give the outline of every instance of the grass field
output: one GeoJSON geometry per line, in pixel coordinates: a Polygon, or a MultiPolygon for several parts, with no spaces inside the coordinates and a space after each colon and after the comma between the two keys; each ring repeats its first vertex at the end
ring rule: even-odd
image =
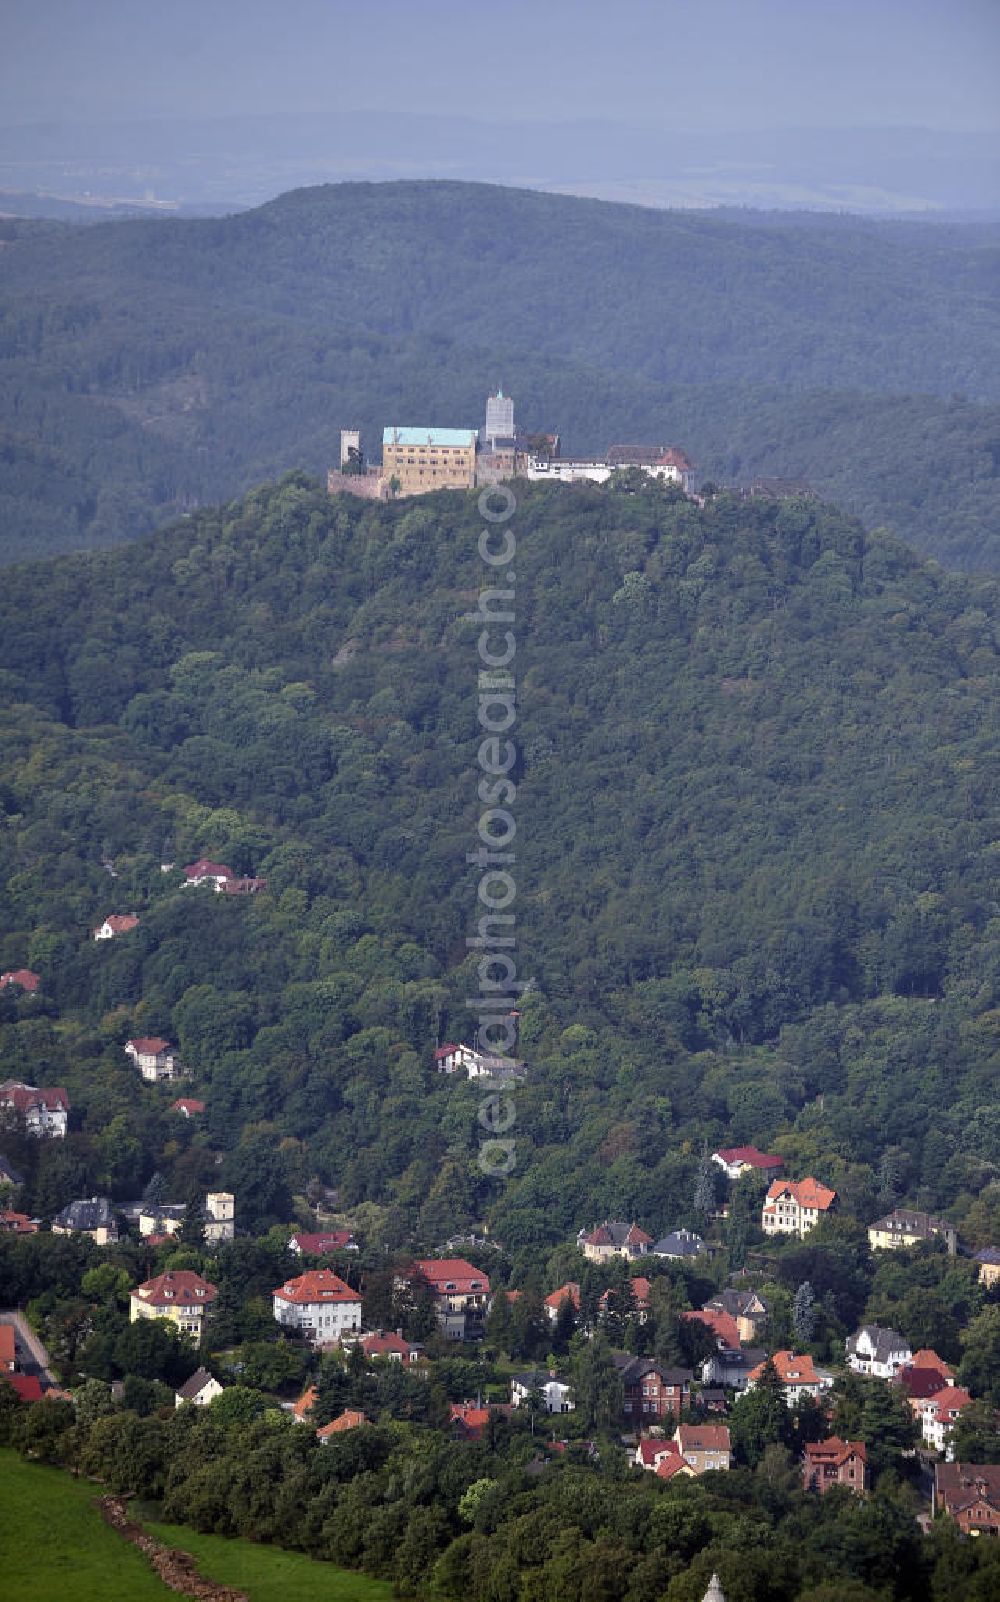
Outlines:
{"type": "MultiPolygon", "coordinates": [[[[99,1488],[90,1482],[74,1480],[67,1472],[30,1463],[11,1450],[0,1449],[0,1597],[3,1602],[164,1602],[179,1595],[162,1584],[145,1559],[128,1541],[104,1524],[96,1506],[99,1488]]],[[[246,1591],[252,1602],[392,1602],[391,1586],[293,1554],[243,1541],[201,1535],[182,1527],[143,1522],[147,1531],[165,1543],[193,1554],[203,1575],[246,1591]]]]}
{"type": "Polygon", "coordinates": [[[165,1602],[178,1597],[161,1583],[141,1554],[103,1522],[95,1504],[99,1489],[62,1471],[28,1463],[12,1450],[0,1450],[0,1594],[5,1602],[165,1602]]]}
{"type": "Polygon", "coordinates": [[[201,1574],[246,1591],[253,1602],[390,1602],[394,1592],[389,1584],[334,1568],[301,1555],[241,1540],[199,1534],[181,1526],[163,1525],[143,1520],[143,1528],[164,1543],[191,1553],[196,1559],[201,1574]]]}

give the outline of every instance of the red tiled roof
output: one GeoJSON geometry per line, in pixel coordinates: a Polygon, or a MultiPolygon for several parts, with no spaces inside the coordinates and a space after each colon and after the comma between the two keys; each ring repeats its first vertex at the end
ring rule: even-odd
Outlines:
{"type": "Polygon", "coordinates": [[[938,1418],[946,1418],[957,1414],[973,1403],[973,1398],[967,1390],[961,1387],[950,1385],[944,1387],[928,1398],[914,1400],[911,1404],[917,1412],[925,1415],[929,1413],[938,1418]]]}
{"type": "Polygon", "coordinates": [[[641,1462],[648,1467],[655,1466],[657,1459],[664,1456],[677,1455],[677,1445],[672,1441],[661,1438],[645,1437],[638,1442],[637,1449],[637,1454],[641,1462]]]}
{"type": "Polygon", "coordinates": [[[578,1312],[580,1305],[580,1285],[576,1282],[567,1282],[544,1299],[544,1306],[557,1312],[565,1301],[569,1301],[578,1312]]]}
{"type": "Polygon", "coordinates": [[[656,1466],[655,1472],[658,1477],[665,1479],[670,1479],[679,1473],[684,1472],[693,1475],[691,1466],[679,1451],[675,1447],[672,1453],[663,1457],[656,1466]]]}
{"type": "Polygon", "coordinates": [[[805,1447],[806,1460],[815,1464],[823,1463],[839,1467],[852,1455],[858,1457],[862,1463],[867,1463],[865,1442],[848,1440],[833,1436],[819,1442],[807,1443],[805,1447]]]}
{"type": "Polygon", "coordinates": [[[289,1243],[293,1250],[297,1249],[301,1252],[312,1255],[321,1255],[328,1252],[344,1249],[353,1239],[352,1231],[347,1230],[324,1232],[297,1232],[290,1239],[289,1243]]]}
{"type": "Polygon", "coordinates": [[[14,1081],[6,1081],[0,1088],[0,1102],[12,1106],[19,1112],[25,1112],[36,1106],[43,1106],[50,1110],[61,1108],[68,1111],[69,1102],[66,1090],[61,1087],[37,1087],[14,1081]]]}
{"type": "Polygon", "coordinates": [[[10,985],[15,985],[30,993],[34,993],[38,989],[40,982],[40,976],[27,968],[0,973],[0,990],[10,985]]]}
{"type": "Polygon", "coordinates": [[[414,1349],[407,1341],[397,1334],[374,1333],[363,1337],[360,1343],[365,1355],[371,1357],[383,1356],[391,1353],[395,1353],[407,1358],[414,1349]]]}
{"type": "Polygon", "coordinates": [[[19,1235],[33,1234],[39,1232],[39,1225],[32,1220],[28,1215],[14,1211],[6,1210],[0,1210],[0,1233],[5,1233],[19,1235]]]}
{"type": "Polygon", "coordinates": [[[439,1061],[459,1050],[459,1046],[454,1044],[448,1043],[435,1050],[433,1057],[433,1061],[439,1061]]]}
{"type": "Polygon", "coordinates": [[[934,1396],[943,1389],[947,1377],[936,1368],[920,1367],[910,1364],[899,1371],[896,1377],[898,1382],[911,1400],[921,1400],[934,1396]]]}
{"type": "Polygon", "coordinates": [[[490,1409],[474,1407],[470,1404],[450,1404],[450,1421],[452,1425],[460,1425],[472,1438],[478,1438],[489,1421],[490,1409]]]}
{"type": "Polygon", "coordinates": [[[935,1369],[946,1378],[952,1378],[954,1371],[933,1349],[921,1348],[913,1354],[910,1366],[914,1368],[922,1368],[935,1369]]]}
{"type": "Polygon", "coordinates": [[[731,1440],[729,1428],[723,1425],[697,1425],[683,1424],[678,1426],[676,1434],[678,1447],[683,1456],[689,1451],[731,1451],[731,1440]]]}
{"type": "Polygon", "coordinates": [[[319,1439],[326,1439],[335,1434],[365,1425],[368,1421],[364,1413],[357,1410],[345,1409],[337,1418],[321,1428],[317,1429],[316,1434],[319,1439]]]}
{"type": "Polygon", "coordinates": [[[8,1365],[13,1363],[16,1358],[16,1347],[14,1329],[11,1325],[1,1324],[0,1329],[0,1364],[8,1365]]]}
{"type": "Polygon", "coordinates": [[[770,1205],[786,1194],[791,1196],[800,1207],[822,1211],[828,1210],[836,1198],[836,1192],[810,1176],[800,1181],[777,1180],[772,1183],[767,1193],[765,1206],[770,1205]]]}
{"type": "MultiPolygon", "coordinates": [[[[796,1354],[787,1350],[772,1353],[771,1360],[781,1382],[786,1385],[818,1384],[821,1380],[814,1367],[812,1356],[808,1354],[796,1354]]],[[[759,1380],[763,1373],[766,1365],[766,1360],[756,1366],[749,1375],[750,1380],[759,1380]]]]}
{"type": "Polygon", "coordinates": [[[310,1385],[302,1394],[296,1402],[292,1410],[294,1417],[300,1421],[304,1420],[305,1416],[314,1406],[319,1396],[315,1385],[310,1385]]]}
{"type": "Polygon", "coordinates": [[[783,1167],[783,1160],[780,1156],[765,1153],[752,1145],[719,1149],[714,1155],[728,1165],[739,1163],[763,1170],[783,1167]]]}
{"type": "MultiPolygon", "coordinates": [[[[648,1306],[651,1286],[649,1279],[642,1276],[637,1276],[625,1281],[623,1285],[630,1285],[637,1305],[640,1309],[648,1306]]],[[[602,1310],[606,1309],[611,1292],[611,1286],[601,1294],[598,1305],[602,1310]]],[[[579,1295],[575,1304],[579,1307],[579,1295]]]]}
{"type": "Polygon", "coordinates": [[[204,1101],[192,1098],[178,1098],[171,1106],[170,1110],[177,1111],[191,1115],[204,1113],[206,1105],[204,1101]]]}
{"type": "Polygon", "coordinates": [[[274,1296],[298,1305],[342,1303],[361,1303],[361,1295],[330,1270],[322,1269],[308,1272],[288,1281],[273,1292],[274,1296]]]}
{"type": "Polygon", "coordinates": [[[196,862],[185,867],[183,871],[188,879],[212,877],[223,877],[228,879],[235,877],[231,869],[226,865],[202,858],[196,862]]]}
{"type": "Polygon", "coordinates": [[[722,1310],[699,1310],[683,1312],[681,1316],[684,1320],[701,1322],[716,1335],[720,1342],[731,1352],[739,1349],[741,1342],[738,1326],[732,1315],[722,1310]]]}
{"type": "Polygon", "coordinates": [[[143,1054],[156,1055],[172,1049],[168,1041],[160,1037],[137,1037],[126,1042],[126,1052],[131,1048],[137,1053],[143,1054]]]}
{"type": "Polygon", "coordinates": [[[415,1261],[413,1268],[416,1273],[430,1284],[437,1294],[442,1294],[449,1290],[461,1294],[480,1292],[490,1294],[489,1276],[463,1259],[425,1259],[415,1261]]]}
{"type": "Polygon", "coordinates": [[[188,1270],[168,1270],[139,1286],[134,1293],[150,1306],[169,1307],[179,1305],[209,1305],[217,1296],[217,1288],[194,1271],[188,1270]]]}
{"type": "Polygon", "coordinates": [[[134,915],[110,915],[105,919],[103,924],[98,926],[98,930],[106,924],[115,933],[121,933],[128,932],[138,926],[140,919],[134,915]]]}
{"type": "Polygon", "coordinates": [[[0,1375],[0,1379],[12,1386],[22,1401],[27,1402],[36,1402],[41,1400],[43,1394],[38,1377],[19,1374],[0,1375]]]}

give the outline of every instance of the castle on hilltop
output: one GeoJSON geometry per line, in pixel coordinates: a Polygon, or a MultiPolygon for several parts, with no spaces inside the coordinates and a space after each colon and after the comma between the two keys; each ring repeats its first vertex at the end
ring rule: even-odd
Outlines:
{"type": "Polygon", "coordinates": [[[341,430],[340,465],[328,473],[327,486],[330,495],[346,493],[373,500],[400,499],[444,489],[468,490],[521,477],[534,481],[569,483],[605,483],[616,470],[632,468],[660,481],[677,483],[686,493],[693,487],[693,468],[684,451],[665,445],[611,445],[604,458],[572,459],[561,457],[558,433],[519,434],[515,428],[513,399],[500,389],[487,397],[485,424],[480,430],[464,427],[388,426],[383,429],[381,465],[365,462],[359,429],[341,430]]]}

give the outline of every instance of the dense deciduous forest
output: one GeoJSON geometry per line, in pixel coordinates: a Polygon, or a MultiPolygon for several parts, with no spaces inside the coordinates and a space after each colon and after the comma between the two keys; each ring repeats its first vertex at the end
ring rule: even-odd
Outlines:
{"type": "Polygon", "coordinates": [[[332,461],[338,427],[361,424],[371,442],[387,420],[479,423],[486,388],[500,380],[517,397],[524,424],[559,430],[569,449],[602,450],[615,439],[666,439],[689,448],[705,475],[806,474],[819,490],[955,568],[995,568],[1000,440],[996,229],[986,224],[930,225],[782,215],[666,213],[487,186],[435,183],[336,186],[296,192],[246,214],[219,220],[138,219],[89,227],[7,220],[0,255],[0,547],[6,558],[123,542],[176,512],[240,491],[293,465],[320,472],[332,461]]]}
{"type": "Polygon", "coordinates": [[[311,1178],[339,1187],[347,1207],[368,1206],[390,1244],[485,1221],[511,1251],[562,1242],[599,1216],[640,1217],[658,1232],[689,1220],[700,1152],[723,1138],[778,1147],[793,1170],[818,1172],[863,1220],[891,1195],[950,1213],[971,1245],[993,1241],[1000,1213],[995,1085],[1000,979],[996,894],[998,657],[996,583],[950,576],[824,503],[710,500],[703,510],[672,490],[524,489],[517,511],[519,969],[535,983],[522,1002],[517,1167],[502,1185],[476,1167],[478,1090],[434,1073],[432,1048],[469,1035],[475,883],[465,859],[476,839],[475,625],[464,618],[481,578],[476,499],[451,493],[386,507],[327,497],[311,479],[294,476],[123,550],[11,570],[1,607],[3,968],[30,966],[43,976],[38,995],[0,999],[3,1071],[70,1089],[75,1135],[22,1148],[30,1206],[49,1210],[95,1188],[136,1195],[157,1168],[187,1191],[211,1178],[218,1148],[248,1228],[282,1220],[311,1178]],[[137,1086],[122,1044],[137,1032],[174,1039],[208,1110],[198,1132],[166,1110],[176,1090],[137,1086]],[[187,889],[160,865],[205,855],[268,878],[267,892],[240,898],[187,889]],[[111,911],[140,914],[131,936],[95,943],[89,931],[111,911]]]}

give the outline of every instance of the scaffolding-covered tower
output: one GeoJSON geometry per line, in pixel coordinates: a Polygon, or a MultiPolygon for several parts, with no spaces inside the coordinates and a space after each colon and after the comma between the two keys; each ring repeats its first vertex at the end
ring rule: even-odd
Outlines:
{"type": "Polygon", "coordinates": [[[497,394],[488,396],[486,404],[486,418],[484,434],[484,443],[487,449],[492,449],[498,440],[513,441],[515,434],[513,397],[503,395],[502,388],[498,388],[497,394]]]}

